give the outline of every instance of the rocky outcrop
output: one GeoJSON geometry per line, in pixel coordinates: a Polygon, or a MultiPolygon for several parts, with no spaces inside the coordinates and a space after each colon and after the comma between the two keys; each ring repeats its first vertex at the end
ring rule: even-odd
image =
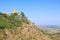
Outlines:
{"type": "Polygon", "coordinates": [[[36,25],[23,23],[22,26],[23,27],[18,27],[15,29],[6,29],[5,27],[5,32],[3,38],[4,36],[4,40],[51,40],[48,36],[43,34],[37,27],[34,26],[36,25]]]}

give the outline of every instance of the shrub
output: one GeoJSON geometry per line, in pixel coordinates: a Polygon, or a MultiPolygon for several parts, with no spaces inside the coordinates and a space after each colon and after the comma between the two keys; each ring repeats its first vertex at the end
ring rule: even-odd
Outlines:
{"type": "Polygon", "coordinates": [[[22,26],[22,23],[21,22],[23,21],[24,22],[26,23],[29,24],[29,22],[25,16],[23,12],[21,12],[21,15],[18,15],[18,13],[11,13],[11,15],[10,16],[7,16],[8,15],[0,12],[0,28],[4,29],[3,28],[15,28],[20,26],[21,27],[22,26]],[[20,19],[22,19],[20,20],[20,19]],[[23,20],[21,21],[21,20],[23,20]],[[18,17],[18,18],[17,17],[18,17]]]}

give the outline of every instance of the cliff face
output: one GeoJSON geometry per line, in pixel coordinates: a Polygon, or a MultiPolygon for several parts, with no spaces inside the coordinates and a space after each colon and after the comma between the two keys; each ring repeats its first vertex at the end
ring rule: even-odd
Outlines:
{"type": "Polygon", "coordinates": [[[35,27],[36,26],[30,23],[30,24],[23,23],[22,26],[23,27],[17,27],[17,29],[9,29],[5,28],[4,31],[3,35],[1,36],[3,36],[2,39],[3,40],[52,40],[48,37],[46,36],[48,35],[44,35],[39,29],[35,27]]]}

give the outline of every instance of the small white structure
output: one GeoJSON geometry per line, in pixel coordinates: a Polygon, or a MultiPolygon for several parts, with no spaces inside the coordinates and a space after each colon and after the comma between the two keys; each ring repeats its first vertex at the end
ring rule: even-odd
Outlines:
{"type": "Polygon", "coordinates": [[[14,7],[13,13],[17,13],[16,9],[14,7]]]}

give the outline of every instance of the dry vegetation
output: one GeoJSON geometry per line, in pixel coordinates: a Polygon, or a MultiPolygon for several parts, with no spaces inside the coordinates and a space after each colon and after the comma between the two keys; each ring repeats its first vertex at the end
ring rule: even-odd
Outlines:
{"type": "Polygon", "coordinates": [[[2,16],[1,17],[3,17],[3,18],[1,18],[1,20],[0,19],[2,25],[0,25],[0,40],[52,40],[46,35],[44,34],[33,24],[26,19],[25,15],[23,13],[21,19],[19,19],[20,16],[18,17],[19,20],[17,21],[17,20],[15,20],[15,16],[19,16],[17,14],[16,15],[14,14],[14,16],[12,16],[13,14],[11,16],[8,16],[8,17],[6,15],[3,16],[1,13],[2,16]],[[11,22],[14,22],[11,24],[11,22]],[[4,19],[5,19],[5,22],[4,19]],[[6,20],[8,20],[6,21],[6,20]],[[7,21],[9,21],[7,22],[7,21]],[[3,20],[3,21],[2,21],[3,20]],[[9,23],[9,24],[8,24],[9,23]],[[16,23],[16,24],[15,24],[16,23]]]}

